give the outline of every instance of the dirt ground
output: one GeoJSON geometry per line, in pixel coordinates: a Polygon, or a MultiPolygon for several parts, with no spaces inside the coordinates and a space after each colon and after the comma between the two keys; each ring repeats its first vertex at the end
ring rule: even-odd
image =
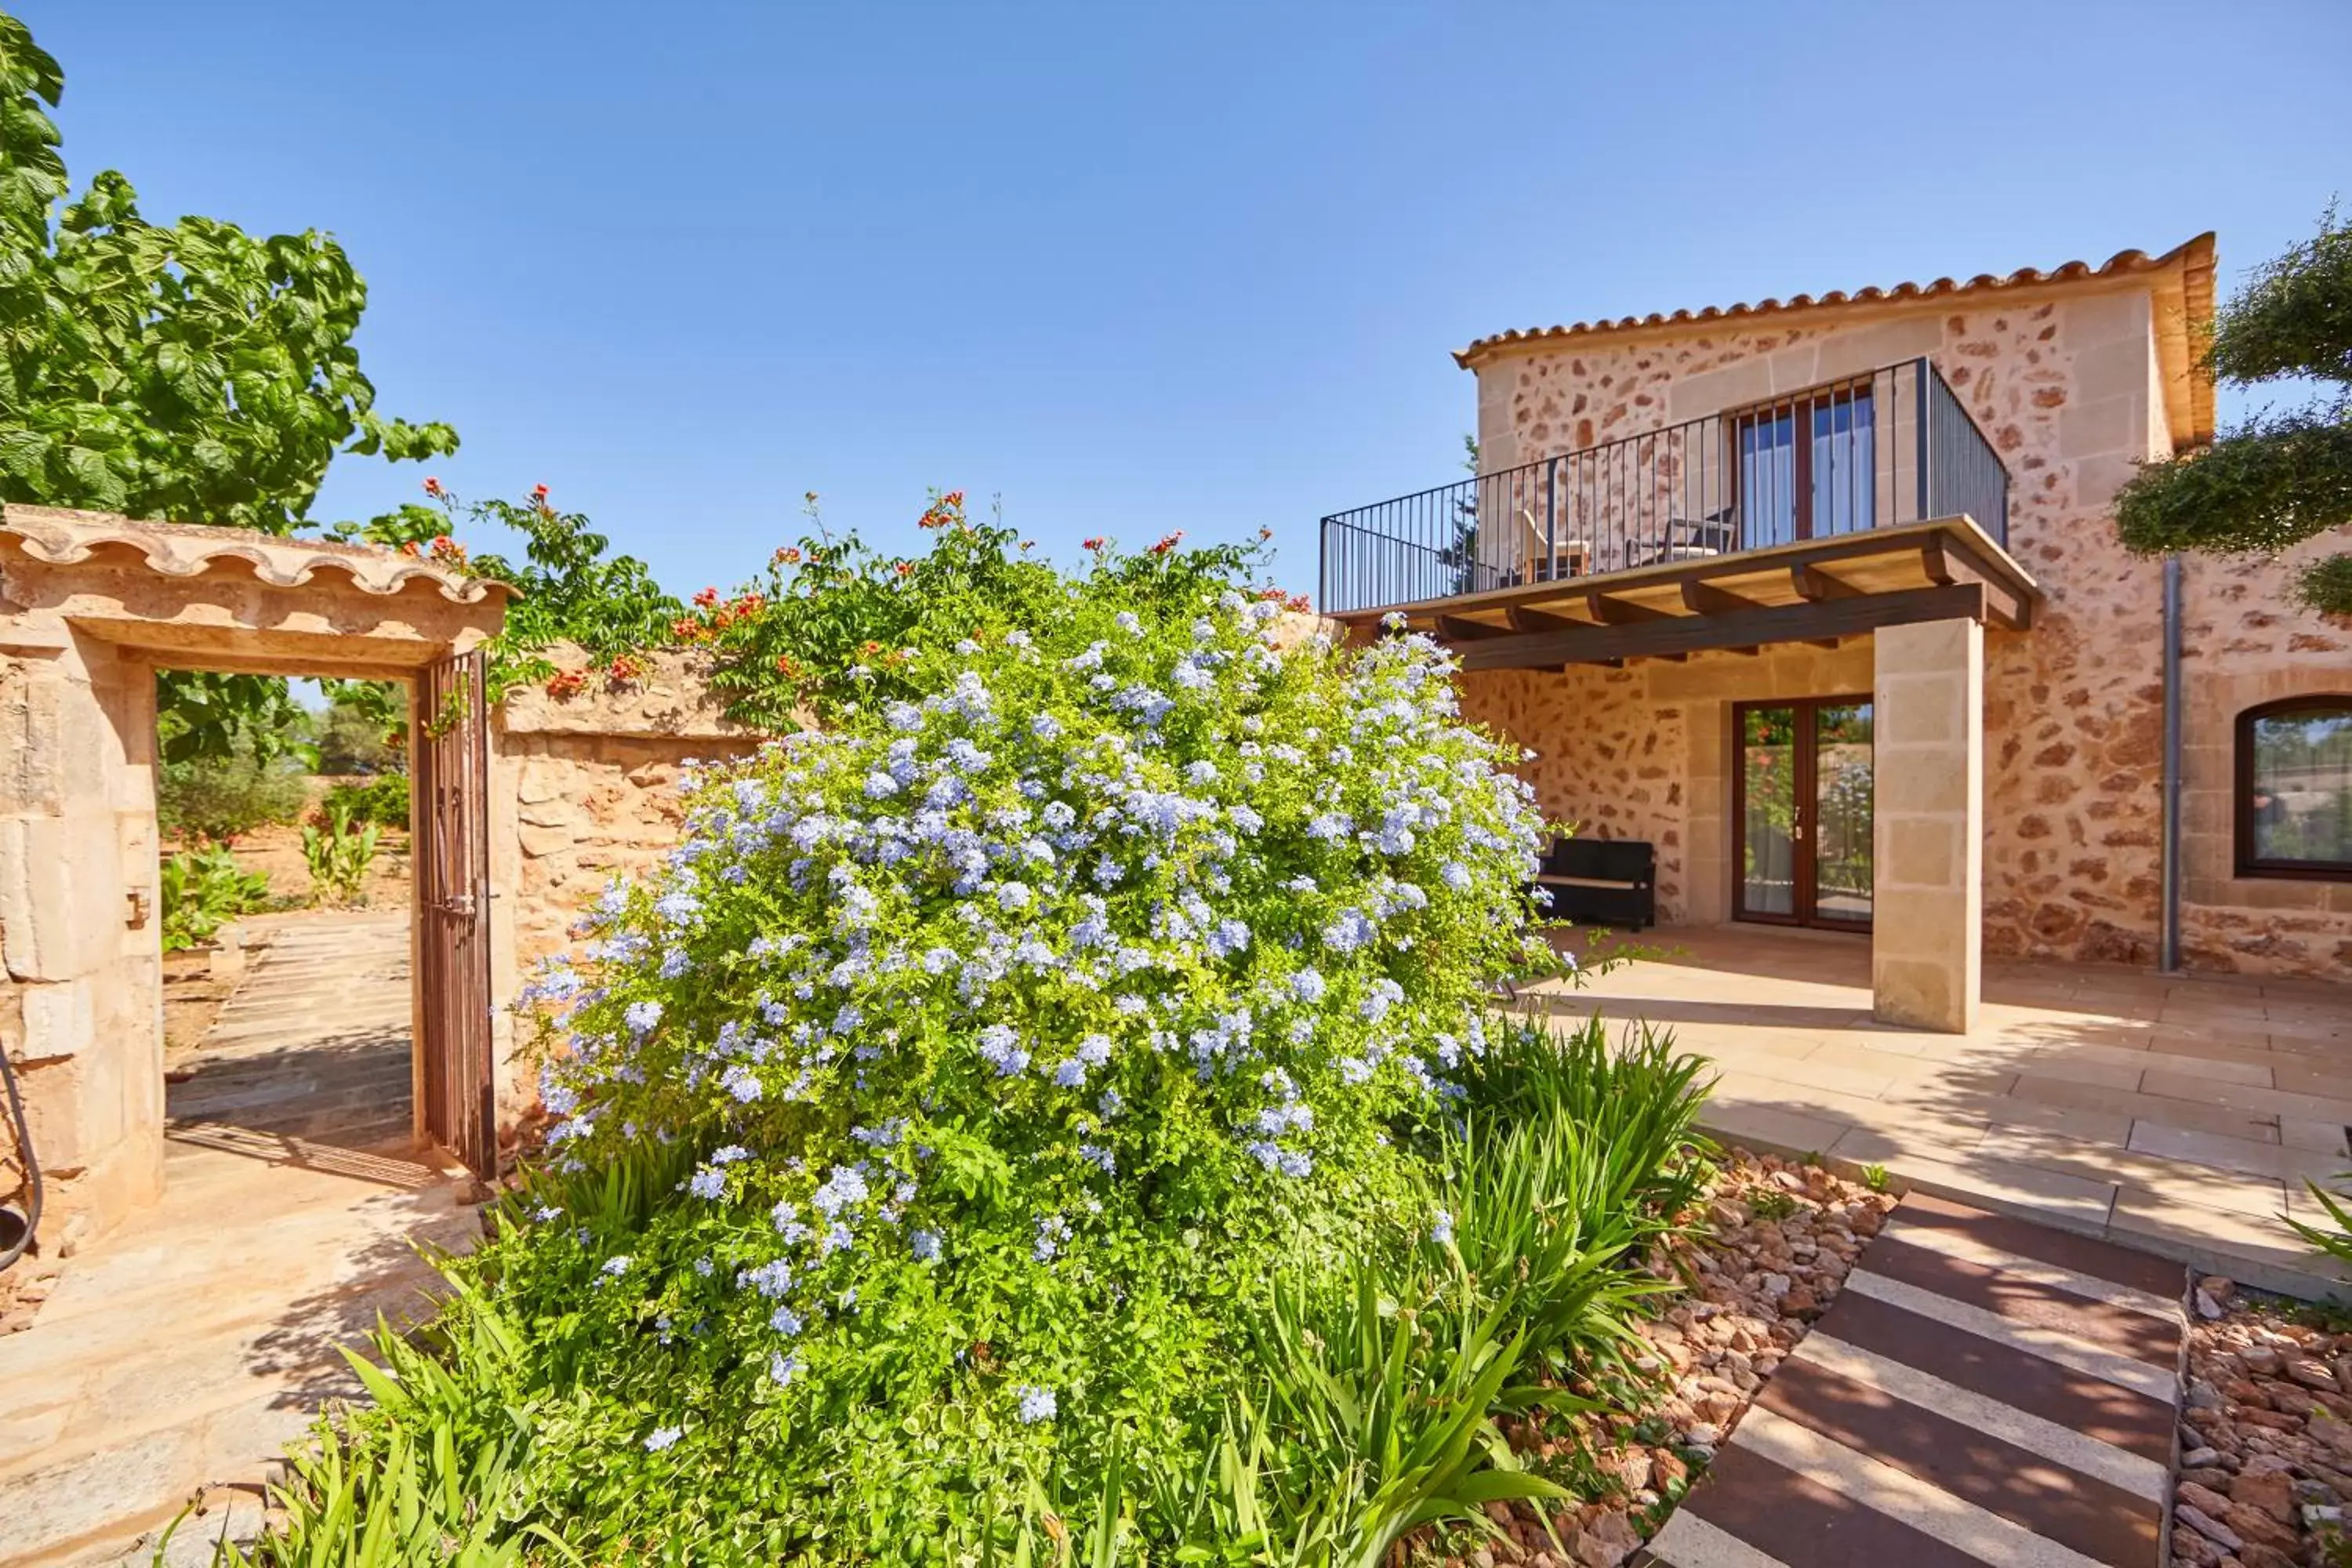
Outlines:
{"type": "MultiPolygon", "coordinates": [[[[310,880],[302,852],[300,826],[291,823],[259,827],[239,837],[231,847],[240,866],[247,870],[267,872],[272,894],[295,905],[307,903],[311,894],[310,880]]],[[[407,908],[410,890],[409,835],[404,830],[385,829],[381,835],[379,850],[364,889],[364,907],[380,910],[407,908]]]]}
{"type": "MultiPolygon", "coordinates": [[[[212,977],[213,950],[205,948],[163,955],[163,1013],[167,1069],[197,1047],[235,984],[212,977]]],[[[307,909],[313,889],[302,850],[300,826],[289,823],[267,826],[240,836],[231,847],[240,868],[267,874],[270,892],[282,910],[298,914],[307,909]]],[[[404,830],[384,829],[363,890],[362,908],[380,910],[405,910],[411,900],[410,838],[404,830]]],[[[283,921],[285,914],[262,917],[264,924],[283,921]]],[[[166,842],[163,854],[176,853],[183,846],[166,842]]],[[[320,789],[332,781],[320,780],[320,789]]]]}
{"type": "Polygon", "coordinates": [[[165,954],[163,961],[163,1020],[166,1068],[196,1048],[235,985],[231,981],[215,979],[211,973],[213,951],[204,948],[165,954]]]}

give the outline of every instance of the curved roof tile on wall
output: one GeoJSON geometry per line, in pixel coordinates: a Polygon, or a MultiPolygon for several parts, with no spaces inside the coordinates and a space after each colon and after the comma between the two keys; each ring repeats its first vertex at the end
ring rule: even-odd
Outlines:
{"type": "Polygon", "coordinates": [[[260,581],[284,589],[303,586],[324,574],[341,576],[357,590],[377,596],[397,595],[415,582],[429,585],[452,603],[473,604],[492,596],[509,599],[514,592],[505,582],[474,576],[383,548],[315,539],[279,537],[240,529],[135,520],[107,513],[11,504],[0,510],[0,535],[11,538],[27,557],[54,565],[74,564],[112,549],[138,553],[148,569],[170,577],[196,577],[237,561],[260,581]]]}

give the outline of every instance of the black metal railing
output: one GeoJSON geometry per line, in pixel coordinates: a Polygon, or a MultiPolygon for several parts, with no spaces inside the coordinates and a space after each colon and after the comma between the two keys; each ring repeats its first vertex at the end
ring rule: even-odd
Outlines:
{"type": "Polygon", "coordinates": [[[1933,364],[1923,357],[1762,402],[1326,517],[1321,523],[1320,605],[1334,613],[1384,607],[1965,515],[2005,546],[2009,478],[1994,448],[1933,364]]]}

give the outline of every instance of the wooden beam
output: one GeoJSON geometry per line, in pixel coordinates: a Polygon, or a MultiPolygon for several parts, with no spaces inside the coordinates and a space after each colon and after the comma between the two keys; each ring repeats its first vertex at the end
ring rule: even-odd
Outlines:
{"type": "Polygon", "coordinates": [[[1835,637],[1806,639],[1809,646],[1833,651],[1842,646],[1843,639],[1835,637]]]}
{"type": "Polygon", "coordinates": [[[1655,609],[1602,593],[1593,592],[1585,595],[1589,610],[1594,620],[1604,626],[1627,626],[1676,618],[1670,612],[1655,609]]]}
{"type": "Polygon", "coordinates": [[[2024,629],[2030,616],[2030,605],[2004,581],[1986,572],[1971,554],[1948,548],[1941,536],[1932,536],[1922,542],[1920,552],[1921,571],[1931,582],[1941,586],[1974,584],[1981,586],[1986,593],[1988,618],[2007,629],[2024,629]]]}
{"type": "Polygon", "coordinates": [[[1581,624],[1570,618],[1515,605],[1506,609],[1506,617],[1513,630],[1522,633],[1528,633],[1570,629],[1581,624]]]}
{"type": "Polygon", "coordinates": [[[1968,584],[1864,595],[1825,603],[1768,607],[1717,616],[1670,616],[1636,625],[1605,626],[1476,640],[1460,653],[1464,669],[1534,668],[1570,663],[1724,648],[1754,647],[1868,631],[1883,626],[1958,618],[1984,620],[1988,596],[1983,584],[1968,584]]]}
{"type": "Polygon", "coordinates": [[[1680,586],[1681,596],[1686,608],[1696,615],[1716,615],[1768,607],[1763,603],[1734,594],[1700,580],[1693,579],[1683,582],[1680,586]]]}
{"type": "Polygon", "coordinates": [[[1439,615],[1433,617],[1436,635],[1449,641],[1467,641],[1511,635],[1509,628],[1496,626],[1453,616],[1439,615]]]}
{"type": "Polygon", "coordinates": [[[1814,566],[1800,563],[1790,568],[1791,590],[1802,600],[1814,603],[1860,596],[1864,591],[1814,566]]]}

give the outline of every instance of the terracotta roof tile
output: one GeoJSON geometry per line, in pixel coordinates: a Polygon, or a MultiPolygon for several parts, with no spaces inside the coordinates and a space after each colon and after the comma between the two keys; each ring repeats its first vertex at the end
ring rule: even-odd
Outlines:
{"type": "MultiPolygon", "coordinates": [[[[2157,258],[2137,249],[2126,249],[2097,268],[2078,259],[2048,270],[2026,267],[2002,277],[1985,272],[1961,282],[1947,276],[1926,284],[1906,281],[1888,288],[1870,287],[1853,291],[1832,290],[1818,297],[1809,294],[1718,307],[1510,331],[1477,339],[1454,355],[1465,369],[1488,352],[1512,345],[1588,338],[1646,329],[1720,322],[1738,324],[1752,319],[1856,305],[1937,300],[2038,286],[2157,272],[2179,266],[2189,275],[2202,271],[2204,313],[2210,315],[2214,235],[2209,231],[2157,258]]],[[[2191,281],[2189,306],[2197,307],[2196,284],[2191,281]]]]}
{"type": "Polygon", "coordinates": [[[360,591],[380,596],[398,595],[414,583],[428,584],[444,598],[459,605],[514,596],[512,588],[503,582],[475,576],[386,549],[310,538],[272,536],[238,529],[133,520],[112,514],[14,504],[0,508],[0,535],[34,560],[59,565],[78,563],[110,550],[136,554],[149,569],[171,577],[196,577],[216,569],[247,570],[258,580],[278,587],[300,587],[324,574],[341,576],[360,591]]]}

